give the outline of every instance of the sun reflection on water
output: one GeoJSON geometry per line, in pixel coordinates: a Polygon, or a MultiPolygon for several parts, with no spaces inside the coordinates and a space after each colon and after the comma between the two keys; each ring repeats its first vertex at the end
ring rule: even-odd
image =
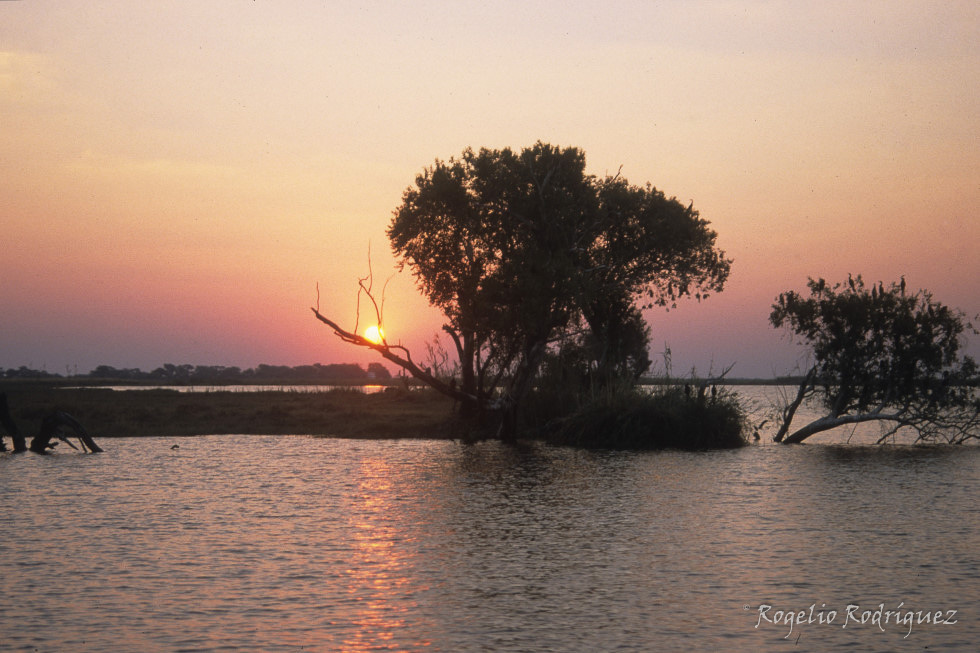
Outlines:
{"type": "MultiPolygon", "coordinates": [[[[402,641],[406,630],[411,630],[407,617],[414,614],[419,606],[413,594],[427,589],[410,576],[411,564],[409,547],[415,539],[400,526],[405,520],[395,517],[400,508],[394,500],[401,488],[395,488],[392,479],[393,471],[390,464],[378,458],[368,458],[360,464],[358,488],[352,494],[352,509],[349,520],[351,554],[350,563],[345,572],[347,605],[350,611],[348,621],[357,628],[343,642],[346,651],[378,650],[379,646],[386,649],[396,641],[402,641]]],[[[410,650],[430,647],[431,641],[420,639],[411,644],[410,650]]]]}

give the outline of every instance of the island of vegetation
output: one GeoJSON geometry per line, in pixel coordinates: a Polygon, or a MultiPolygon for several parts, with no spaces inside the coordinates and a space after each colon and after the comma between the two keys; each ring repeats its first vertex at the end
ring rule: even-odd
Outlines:
{"type": "MultiPolygon", "coordinates": [[[[434,347],[420,364],[402,344],[389,342],[383,318],[384,297],[375,295],[372,273],[359,280],[355,325],[348,330],[316,305],[312,313],[345,342],[371,349],[400,369],[397,378],[382,364],[237,367],[166,365],[149,372],[100,366],[81,378],[20,369],[0,371],[0,421],[20,452],[28,447],[16,428],[18,419],[42,424],[30,448],[41,453],[68,427],[89,450],[99,450],[81,425],[102,436],[241,434],[302,434],[338,437],[409,437],[518,440],[529,439],[584,448],[700,450],[744,446],[748,422],[725,372],[708,379],[672,377],[666,350],[666,375],[650,379],[649,330],[643,310],[672,307],[684,298],[701,301],[724,288],[732,263],[715,244],[716,234],[690,204],[686,206],[650,185],[634,186],[619,174],[598,177],[586,174],[583,151],[538,143],[522,150],[465,150],[461,156],[426,167],[406,191],[387,230],[391,246],[431,304],[442,311],[453,355],[434,347]],[[172,387],[120,392],[102,386],[120,383],[172,387]],[[276,386],[256,392],[237,392],[222,387],[237,384],[276,386]],[[293,385],[343,386],[331,390],[301,391],[293,385]],[[176,386],[209,385],[207,392],[179,392],[176,386]],[[378,393],[357,388],[367,384],[383,386],[378,393]]],[[[962,352],[963,335],[974,330],[963,314],[938,302],[926,291],[907,292],[905,281],[867,286],[859,275],[837,285],[810,279],[808,298],[792,290],[778,296],[769,318],[774,327],[788,329],[809,353],[810,366],[794,376],[769,381],[798,386],[777,419],[775,441],[795,444],[825,430],[870,421],[885,423],[881,443],[903,430],[915,432],[917,442],[962,443],[980,438],[977,364],[962,352]],[[808,401],[825,407],[825,416],[793,428],[799,406],[808,401]]]]}
{"type": "Polygon", "coordinates": [[[668,308],[684,297],[701,301],[724,288],[732,263],[715,244],[717,235],[697,211],[647,184],[634,186],[619,174],[600,177],[586,174],[584,152],[539,142],[522,150],[467,149],[459,156],[424,169],[405,192],[387,231],[393,250],[415,277],[421,292],[445,317],[443,328],[455,348],[451,366],[420,366],[405,347],[386,340],[382,299],[375,296],[371,274],[360,280],[355,327],[348,329],[316,307],[313,314],[347,343],[370,348],[421,382],[453,400],[470,437],[490,437],[508,441],[529,437],[582,447],[649,448],[676,447],[694,449],[743,445],[744,420],[736,399],[723,393],[706,394],[706,383],[686,391],[675,386],[651,393],[638,390],[637,382],[650,367],[649,349],[650,331],[641,311],[657,306],[668,308]],[[360,334],[362,298],[376,337],[360,334]]]}

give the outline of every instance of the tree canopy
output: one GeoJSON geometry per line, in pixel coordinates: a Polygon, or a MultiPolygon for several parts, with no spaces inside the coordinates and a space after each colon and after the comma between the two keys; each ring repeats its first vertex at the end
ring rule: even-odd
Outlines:
{"type": "Polygon", "coordinates": [[[880,441],[885,441],[903,427],[914,429],[918,440],[962,441],[980,436],[980,402],[976,396],[977,366],[971,358],[962,354],[963,338],[973,328],[962,313],[935,301],[929,291],[907,292],[904,278],[886,288],[882,283],[868,287],[860,276],[832,286],[823,279],[809,279],[809,297],[790,291],[780,294],[769,317],[773,326],[788,328],[807,349],[813,361],[793,401],[786,405],[776,441],[800,442],[811,435],[843,425],[878,420],[886,425],[880,441]],[[818,397],[828,414],[789,434],[796,410],[808,397],[818,397]]]}
{"type": "Polygon", "coordinates": [[[732,263],[715,245],[716,234],[690,205],[684,205],[650,185],[634,186],[619,175],[597,177],[586,173],[585,153],[574,147],[562,148],[540,142],[522,150],[466,149],[461,156],[427,166],[405,192],[387,231],[394,251],[414,275],[421,291],[446,317],[444,328],[454,342],[460,363],[460,390],[479,409],[503,386],[503,401],[515,407],[524,398],[548,351],[575,347],[589,374],[600,380],[626,376],[636,378],[650,365],[646,352],[649,333],[640,310],[652,306],[672,306],[682,297],[702,298],[722,290],[732,263]]]}

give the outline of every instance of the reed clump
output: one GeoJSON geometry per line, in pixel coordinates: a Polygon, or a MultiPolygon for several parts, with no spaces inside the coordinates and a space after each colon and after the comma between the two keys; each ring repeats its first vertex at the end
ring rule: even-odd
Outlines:
{"type": "Polygon", "coordinates": [[[649,392],[640,389],[611,393],[585,402],[567,416],[551,420],[542,430],[542,439],[552,444],[593,449],[627,449],[640,450],[663,449],[698,450],[741,447],[746,444],[746,423],[744,413],[734,393],[726,390],[705,392],[703,387],[695,390],[675,386],[662,388],[649,392]]]}

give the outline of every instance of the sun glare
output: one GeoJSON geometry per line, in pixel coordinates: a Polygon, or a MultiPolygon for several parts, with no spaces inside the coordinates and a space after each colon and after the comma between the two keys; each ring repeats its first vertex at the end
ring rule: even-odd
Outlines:
{"type": "Polygon", "coordinates": [[[380,344],[384,339],[384,330],[378,325],[371,325],[364,330],[364,338],[375,344],[380,344]]]}

